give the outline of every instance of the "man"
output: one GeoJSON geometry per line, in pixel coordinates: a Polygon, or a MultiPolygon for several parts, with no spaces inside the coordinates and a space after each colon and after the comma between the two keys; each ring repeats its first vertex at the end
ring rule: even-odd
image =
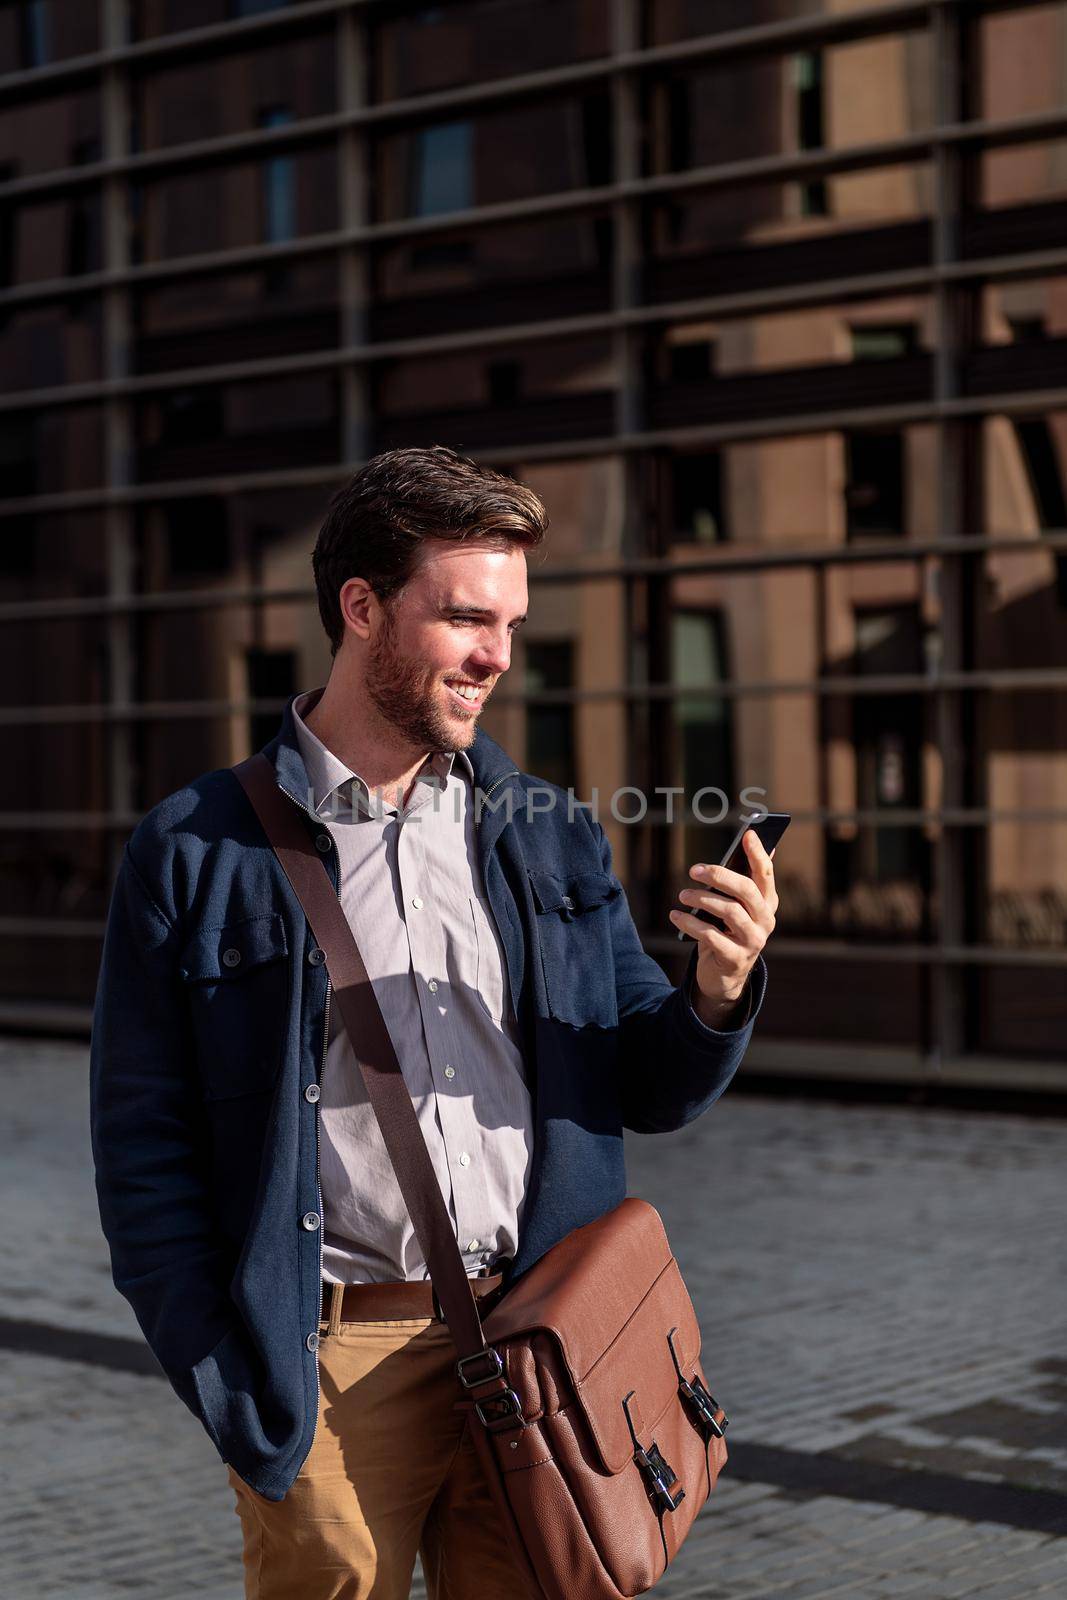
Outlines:
{"type": "MultiPolygon", "coordinates": [[[[312,557],[320,611],[333,654],[327,685],[293,697],[266,754],[323,860],[369,969],[471,1277],[487,1304],[569,1231],[605,1213],[625,1196],[622,1130],[673,1130],[698,1116],[723,1091],[745,1051],[767,978],[761,953],[778,906],[771,864],[752,833],[746,836],[753,877],[694,865],[682,906],[716,911],[725,933],[680,907],[671,920],[695,939],[685,983],[676,989],[640,945],[602,828],[561,791],[525,775],[477,725],[527,613],[526,551],[544,539],[546,511],[530,489],[443,448],[393,451],[372,459],[333,499],[312,557]]],[[[115,1278],[175,1390],[200,1420],[227,1466],[243,1530],[246,1594],[258,1600],[401,1600],[420,1549],[431,1596],[511,1600],[520,1589],[458,1413],[453,1346],[434,1310],[430,1284],[311,930],[238,780],[226,767],[202,776],[155,806],[130,837],[114,889],[99,979],[91,1049],[92,1133],[100,1209],[115,1278]]]]}

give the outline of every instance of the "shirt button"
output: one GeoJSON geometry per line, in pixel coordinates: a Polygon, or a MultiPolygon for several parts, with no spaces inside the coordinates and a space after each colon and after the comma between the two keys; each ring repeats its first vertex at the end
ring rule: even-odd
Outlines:
{"type": "Polygon", "coordinates": [[[317,946],[312,948],[308,954],[308,962],[314,966],[322,964],[326,959],[324,950],[317,946]]]}
{"type": "Polygon", "coordinates": [[[571,897],[567,896],[563,896],[561,902],[562,906],[569,910],[573,909],[574,903],[571,897]]]}
{"type": "Polygon", "coordinates": [[[321,1089],[319,1083],[311,1083],[306,1088],[304,1092],[304,1097],[307,1102],[311,1103],[315,1103],[319,1101],[321,1094],[321,1089]]]}
{"type": "Polygon", "coordinates": [[[467,1251],[472,1253],[478,1250],[480,1246],[480,1241],[475,1238],[468,1242],[467,1251]]]}
{"type": "Polygon", "coordinates": [[[422,909],[423,905],[423,901],[421,897],[415,895],[412,899],[412,906],[416,909],[422,909]]]}
{"type": "Polygon", "coordinates": [[[313,1332],[308,1335],[305,1342],[308,1350],[313,1352],[319,1350],[320,1340],[318,1333],[313,1332]]]}
{"type": "Polygon", "coordinates": [[[469,1166],[471,1160],[470,1155],[466,1152],[462,1152],[459,1157],[459,1162],[461,1166],[465,1168],[469,1166]]]}
{"type": "Polygon", "coordinates": [[[428,988],[430,992],[436,992],[438,987],[437,981],[431,978],[428,982],[428,988]]]}
{"type": "Polygon", "coordinates": [[[309,1212],[304,1215],[302,1219],[302,1225],[305,1230],[310,1231],[314,1231],[318,1229],[320,1225],[320,1219],[317,1213],[309,1212]]]}
{"type": "Polygon", "coordinates": [[[455,1076],[455,1069],[450,1065],[446,1065],[444,1069],[444,1076],[451,1081],[455,1076]]]}
{"type": "Polygon", "coordinates": [[[332,848],[332,840],[330,834],[324,833],[317,836],[315,840],[316,848],[323,854],[329,853],[332,848]]]}
{"type": "Polygon", "coordinates": [[[226,967],[231,968],[236,967],[242,959],[240,950],[233,948],[229,948],[224,951],[222,958],[223,963],[226,967]]]}

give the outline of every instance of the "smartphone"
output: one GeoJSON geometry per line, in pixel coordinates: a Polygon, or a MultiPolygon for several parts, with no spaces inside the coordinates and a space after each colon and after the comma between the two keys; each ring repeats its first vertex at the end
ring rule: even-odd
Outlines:
{"type": "MultiPolygon", "coordinates": [[[[781,839],[791,819],[791,814],[769,813],[758,819],[748,818],[742,820],[737,832],[719,864],[750,877],[750,864],[742,841],[745,833],[750,829],[756,833],[769,855],[781,839]]],[[[698,917],[721,931],[725,931],[725,925],[720,918],[705,910],[686,907],[690,914],[698,917]]],[[[692,936],[680,929],[677,936],[679,941],[692,936]]]]}

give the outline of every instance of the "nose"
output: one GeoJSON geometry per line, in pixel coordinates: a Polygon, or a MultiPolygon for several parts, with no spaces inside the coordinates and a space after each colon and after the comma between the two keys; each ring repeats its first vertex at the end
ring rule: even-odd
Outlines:
{"type": "Polygon", "coordinates": [[[472,654],[471,659],[484,672],[499,674],[507,671],[510,665],[511,653],[511,635],[509,629],[505,628],[499,631],[487,630],[482,636],[476,649],[472,654]]]}

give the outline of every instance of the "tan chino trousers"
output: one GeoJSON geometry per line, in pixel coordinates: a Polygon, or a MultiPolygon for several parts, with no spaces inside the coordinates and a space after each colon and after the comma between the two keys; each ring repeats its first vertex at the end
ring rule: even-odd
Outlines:
{"type": "Polygon", "coordinates": [[[458,1394],[454,1345],[445,1324],[425,1317],[401,1321],[343,1322],[336,1316],[320,1324],[320,1406],[312,1449],[283,1501],[268,1501],[227,1467],[242,1528],[246,1600],[408,1600],[416,1555],[421,1554],[430,1600],[514,1600],[526,1592],[514,1568],[461,1414],[453,1410],[458,1394]]]}

